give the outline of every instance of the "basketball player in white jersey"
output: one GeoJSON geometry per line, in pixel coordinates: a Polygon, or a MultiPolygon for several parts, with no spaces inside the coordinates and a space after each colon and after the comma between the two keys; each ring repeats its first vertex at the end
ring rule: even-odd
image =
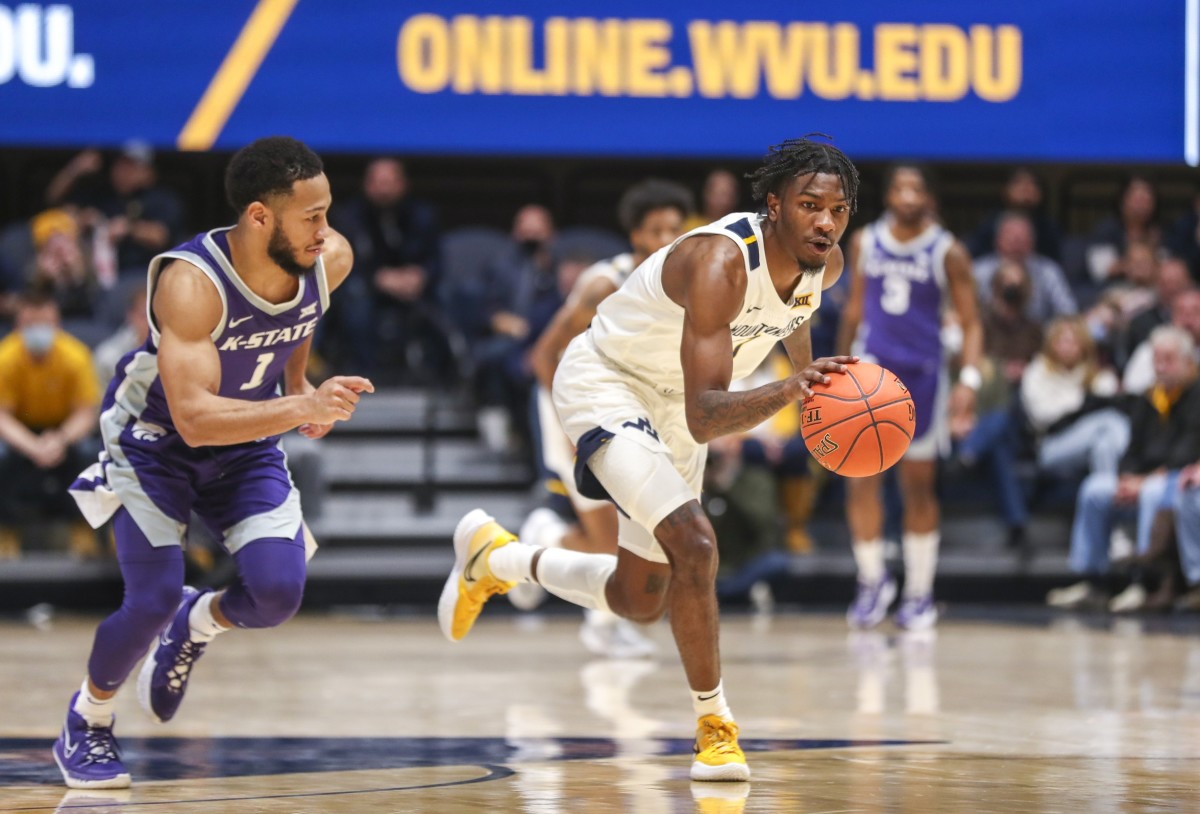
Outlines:
{"type": "MultiPolygon", "coordinates": [[[[850,293],[839,329],[838,351],[859,353],[895,373],[907,386],[917,409],[914,437],[897,471],[904,504],[903,554],[905,567],[904,595],[893,620],[899,627],[910,630],[930,629],[938,618],[932,590],[937,561],[940,517],[936,486],[937,462],[949,445],[950,414],[969,422],[982,378],[977,366],[982,352],[982,329],[977,315],[976,296],[968,250],[934,218],[934,201],[925,171],[915,165],[897,165],[888,172],[885,182],[885,216],[855,233],[849,247],[850,293]],[[952,391],[946,380],[941,331],[946,308],[955,310],[963,331],[962,372],[952,391]]],[[[870,478],[848,479],[846,509],[858,572],[858,593],[846,616],[852,628],[867,629],[881,623],[897,593],[896,583],[885,567],[883,534],[884,514],[880,493],[883,475],[870,478]]]]}
{"type": "Polygon", "coordinates": [[[750,774],[721,682],[715,578],[718,563],[715,535],[699,503],[707,440],[745,431],[797,400],[811,396],[811,385],[843,372],[853,356],[813,360],[808,322],[824,291],[841,275],[843,260],[838,244],[854,207],[859,177],[852,163],[832,145],[806,137],[774,147],[751,177],[759,213],[735,213],[689,233],[646,259],[615,294],[602,301],[589,331],[572,340],[555,375],[552,394],[563,426],[577,449],[576,481],[583,496],[612,499],[618,509],[618,554],[588,554],[521,543],[480,509],[465,515],[455,532],[455,563],[438,606],[444,634],[454,642],[467,635],[486,600],[520,582],[535,581],[554,594],[584,607],[607,609],[638,622],[652,622],[668,611],[698,720],[692,779],[746,781],[750,774]],[[796,372],[784,380],[745,391],[731,392],[729,383],[752,372],[778,341],[783,341],[796,372]]]}
{"type": "MultiPolygon", "coordinates": [[[[552,503],[534,510],[522,526],[519,537],[527,542],[546,547],[615,554],[617,550],[617,511],[610,501],[582,497],[574,483],[574,448],[562,428],[550,395],[553,378],[568,342],[588,328],[600,303],[619,288],[639,264],[657,250],[675,241],[683,232],[683,224],[692,207],[691,193],[680,184],[650,178],[626,190],[618,205],[618,216],[628,235],[632,250],[601,261],[581,273],[569,296],[531,350],[531,361],[537,378],[534,434],[538,441],[543,475],[552,503]],[[577,520],[568,524],[559,511],[577,520]]],[[[588,609],[579,636],[586,647],[595,654],[615,658],[638,658],[653,655],[656,649],[652,641],[641,634],[632,623],[604,610],[588,609]]],[[[516,585],[508,595],[516,607],[533,609],[545,598],[545,590],[533,582],[516,585]]]]}

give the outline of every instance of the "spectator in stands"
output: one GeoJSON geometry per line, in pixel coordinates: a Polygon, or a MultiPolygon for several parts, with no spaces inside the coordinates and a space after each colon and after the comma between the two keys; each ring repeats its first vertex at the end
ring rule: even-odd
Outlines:
{"type": "Polygon", "coordinates": [[[1128,273],[1124,263],[1124,256],[1129,243],[1136,242],[1145,243],[1156,252],[1161,242],[1161,229],[1158,223],[1158,202],[1156,192],[1148,180],[1140,176],[1132,176],[1126,181],[1118,197],[1117,212],[1106,218],[1097,225],[1088,239],[1087,262],[1090,277],[1094,282],[1102,284],[1125,277],[1128,273]]]}
{"type": "Polygon", "coordinates": [[[1039,468],[1059,477],[1075,477],[1090,472],[1115,473],[1129,438],[1128,418],[1113,404],[1119,385],[1112,371],[1100,365],[1094,343],[1085,323],[1077,318],[1059,318],[1048,326],[1042,352],[1034,358],[1023,374],[1020,386],[1020,406],[1035,443],[1039,468]]]}
{"type": "Polygon", "coordinates": [[[1193,287],[1187,268],[1183,261],[1175,257],[1168,256],[1157,263],[1157,270],[1154,280],[1154,298],[1148,305],[1134,313],[1127,321],[1124,328],[1116,337],[1115,348],[1115,361],[1118,369],[1124,370],[1134,352],[1149,336],[1153,329],[1171,321],[1171,308],[1177,297],[1193,287]]]}
{"type": "MultiPolygon", "coordinates": [[[[1061,257],[1061,242],[1058,228],[1044,210],[1042,185],[1037,175],[1029,167],[1015,167],[1009,176],[1002,191],[1003,207],[986,218],[971,236],[967,243],[973,257],[982,258],[995,250],[1001,240],[999,232],[1009,216],[1022,217],[1030,228],[1030,254],[1036,249],[1036,255],[1058,263],[1061,257]]],[[[986,290],[986,282],[981,282],[977,287],[981,290],[986,290]]],[[[979,274],[978,259],[974,270],[979,274]]]]}
{"type": "Polygon", "coordinates": [[[436,210],[429,204],[410,195],[408,178],[402,161],[384,156],[369,163],[363,177],[362,194],[332,213],[334,223],[350,242],[355,252],[355,270],[334,301],[326,338],[340,346],[334,351],[365,374],[378,372],[380,350],[396,349],[402,357],[394,361],[403,367],[412,361],[424,369],[407,372],[427,378],[445,369],[446,354],[438,332],[436,295],[440,273],[440,232],[436,210]]]}
{"type": "Polygon", "coordinates": [[[1044,323],[1055,317],[1072,315],[1078,312],[1078,307],[1062,269],[1058,263],[1048,257],[1034,252],[1034,226],[1028,215],[1021,212],[1007,212],[999,215],[994,222],[995,243],[993,252],[975,261],[973,265],[977,288],[986,307],[992,291],[992,279],[1003,262],[1010,262],[1022,265],[1030,278],[1031,289],[1026,308],[1026,315],[1040,323],[1044,323]]]}
{"type": "Polygon", "coordinates": [[[116,366],[125,354],[144,345],[149,333],[149,325],[145,287],[136,287],[131,290],[126,308],[124,322],[118,330],[100,343],[93,351],[94,366],[101,391],[105,390],[116,373],[116,366]]]}
{"type": "Polygon", "coordinates": [[[145,142],[129,141],[113,161],[106,184],[95,179],[103,161],[93,149],[77,154],[55,177],[47,190],[47,200],[52,206],[67,205],[78,207],[80,223],[92,231],[97,271],[102,284],[108,285],[105,252],[112,252],[112,263],[117,272],[144,274],[150,260],[176,243],[183,227],[184,207],[178,196],[172,191],[158,184],[153,151],[145,142]]]}
{"type": "Polygon", "coordinates": [[[1172,253],[1185,261],[1189,268],[1193,280],[1200,285],[1200,181],[1196,186],[1192,208],[1179,217],[1172,227],[1165,240],[1172,253]]]}
{"type": "Polygon", "coordinates": [[[97,282],[88,257],[82,245],[79,226],[74,217],[65,209],[51,209],[38,214],[30,222],[35,254],[26,271],[25,278],[32,287],[50,292],[56,301],[61,315],[66,318],[88,318],[94,316],[96,308],[97,282]]]}
{"type": "Polygon", "coordinates": [[[1016,461],[1020,446],[1011,408],[1012,395],[1029,363],[1042,345],[1042,326],[1027,316],[1032,286],[1023,266],[1016,262],[1004,261],[990,280],[991,294],[980,315],[984,330],[984,360],[980,367],[983,385],[977,393],[975,416],[956,417],[951,435],[958,440],[945,471],[952,477],[984,463],[1008,531],[1006,544],[1014,548],[1024,546],[1028,521],[1027,502],[1017,475],[1016,461]]]}
{"type": "Polygon", "coordinates": [[[984,331],[984,352],[995,361],[1008,385],[1014,385],[1019,382],[1026,366],[1042,345],[1042,321],[1031,318],[1029,304],[1033,294],[1033,286],[1025,267],[1017,261],[1003,261],[989,280],[988,295],[981,314],[984,331]]]}
{"type": "Polygon", "coordinates": [[[685,221],[684,230],[688,231],[718,220],[731,213],[739,210],[741,195],[740,185],[737,176],[725,169],[714,169],[707,176],[701,191],[701,203],[700,212],[694,214],[685,221]]]}
{"type": "Polygon", "coordinates": [[[1175,526],[1178,548],[1184,577],[1188,590],[1177,602],[1176,607],[1181,610],[1200,611],[1200,456],[1181,471],[1178,481],[1180,492],[1176,498],[1175,526]]]}
{"type": "MultiPolygon", "coordinates": [[[[1154,384],[1154,356],[1152,344],[1147,338],[1135,349],[1123,373],[1122,382],[1124,392],[1133,395],[1142,395],[1154,384]]],[[[1174,296],[1171,312],[1171,324],[1181,329],[1192,337],[1194,342],[1200,343],[1200,289],[1191,288],[1174,296]]]]}
{"type": "Polygon", "coordinates": [[[1196,346],[1190,334],[1172,326],[1163,326],[1151,335],[1156,376],[1154,389],[1135,402],[1130,418],[1131,436],[1127,449],[1120,461],[1118,472],[1094,471],[1085,479],[1079,491],[1071,539],[1070,566],[1083,580],[1067,587],[1049,592],[1047,602],[1054,607],[1073,608],[1092,606],[1107,599],[1109,545],[1115,523],[1122,518],[1138,520],[1139,551],[1147,549],[1149,528],[1163,501],[1166,473],[1183,468],[1200,457],[1198,439],[1189,434],[1200,412],[1200,387],[1197,383],[1196,346]]]}
{"type": "Polygon", "coordinates": [[[95,535],[75,510],[66,489],[95,451],[81,448],[95,430],[99,393],[88,347],[60,329],[58,306],[48,292],[32,291],[24,296],[17,312],[16,330],[0,342],[0,440],[5,445],[0,460],[0,550],[9,558],[19,552],[18,526],[27,522],[76,517],[71,529],[71,551],[80,556],[94,556],[99,552],[95,535]]]}
{"type": "MultiPolygon", "coordinates": [[[[554,255],[555,225],[550,211],[541,205],[530,204],[520,208],[514,218],[510,245],[488,265],[485,275],[487,334],[475,350],[477,391],[480,429],[485,442],[494,452],[507,449],[512,439],[512,431],[524,432],[527,425],[525,409],[531,382],[525,356],[544,324],[537,326],[531,324],[531,316],[544,315],[547,320],[563,301],[566,291],[561,286],[559,264],[554,255]]],[[[572,258],[566,270],[573,269],[588,258],[572,258]]]]}

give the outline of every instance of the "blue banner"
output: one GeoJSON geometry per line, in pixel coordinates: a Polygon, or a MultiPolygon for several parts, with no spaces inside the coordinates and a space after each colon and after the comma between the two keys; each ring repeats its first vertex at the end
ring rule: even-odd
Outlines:
{"type": "Polygon", "coordinates": [[[97,1],[71,4],[0,4],[0,143],[14,145],[112,145],[137,136],[162,147],[228,150],[264,134],[288,133],[326,151],[517,155],[760,156],[768,144],[812,131],[826,132],[853,157],[884,159],[1200,162],[1197,127],[1199,0],[1164,0],[1131,6],[1122,0],[965,3],[958,0],[862,1],[831,7],[648,0],[494,2],[371,0],[350,4],[306,0],[206,3],[97,1]]]}

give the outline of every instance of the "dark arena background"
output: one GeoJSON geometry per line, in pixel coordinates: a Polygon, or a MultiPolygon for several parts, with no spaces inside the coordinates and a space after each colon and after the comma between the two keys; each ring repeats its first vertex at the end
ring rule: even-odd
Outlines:
{"type": "MultiPolygon", "coordinates": [[[[114,1],[0,4],[0,814],[7,812],[829,812],[1193,812],[1200,762],[1200,0],[1140,4],[1054,0],[1000,4],[866,0],[841,7],[614,0],[338,4],[308,0],[211,4],[114,1]],[[553,595],[531,611],[494,597],[466,641],[447,643],[435,617],[460,517],[479,506],[523,539],[575,521],[561,477],[543,468],[533,348],[586,267],[632,249],[622,196],[648,178],[678,183],[692,199],[686,230],[756,207],[749,178],[772,146],[809,134],[845,151],[862,178],[841,251],[853,258],[857,231],[896,222],[898,166],[920,169],[929,220],[953,234],[968,259],[983,347],[978,364],[963,365],[964,321],[950,296],[934,314],[944,352],[928,368],[975,391],[975,410],[955,420],[944,400],[933,407],[946,432],[936,455],[935,623],[917,629],[850,608],[871,573],[849,529],[862,516],[845,479],[821,469],[802,442],[794,405],[751,431],[710,443],[702,504],[718,538],[723,682],[754,777],[748,784],[691,782],[693,726],[670,620],[633,628],[628,642],[553,595]],[[67,789],[51,755],[66,703],[85,676],[96,627],[122,604],[124,585],[111,524],[87,525],[67,489],[101,452],[101,398],[123,355],[145,342],[147,265],[156,254],[234,220],[223,174],[236,150],[266,135],[292,135],[321,155],[333,198],[328,221],[354,247],[355,266],[313,335],[307,378],[367,375],[377,388],[322,440],[287,432],[280,440],[314,540],[300,612],[276,630],[236,630],[210,647],[177,718],[161,726],[141,712],[132,676],[114,704],[131,789],[67,789]]],[[[914,582],[900,465],[881,477],[882,557],[894,592],[914,582]]],[[[238,580],[237,563],[195,514],[186,522],[185,581],[218,590],[238,580]]],[[[814,357],[837,353],[852,290],[849,268],[811,317],[814,357]]],[[[791,374],[782,353],[756,371],[751,388],[791,374]]],[[[883,311],[906,319],[903,302],[885,280],[883,311]]]]}

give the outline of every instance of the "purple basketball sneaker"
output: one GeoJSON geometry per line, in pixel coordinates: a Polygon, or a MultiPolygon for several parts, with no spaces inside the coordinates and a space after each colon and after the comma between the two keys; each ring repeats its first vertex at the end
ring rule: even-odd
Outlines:
{"type": "Polygon", "coordinates": [[[67,786],[74,789],[101,789],[128,788],[131,783],[130,774],[120,759],[119,750],[111,726],[92,726],[74,708],[79,692],[72,696],[65,725],[59,737],[53,745],[52,753],[67,786]]]}
{"type": "Polygon", "coordinates": [[[903,598],[893,620],[896,625],[904,630],[915,631],[929,630],[935,626],[938,618],[938,611],[931,593],[923,595],[903,598]]]}
{"type": "Polygon", "coordinates": [[[141,668],[137,687],[139,704],[157,723],[165,723],[175,715],[183,699],[194,664],[203,654],[206,644],[192,641],[190,637],[189,614],[198,599],[205,593],[184,585],[181,602],[174,617],[151,648],[141,668]]]}
{"type": "Polygon", "coordinates": [[[847,621],[852,628],[862,630],[873,628],[884,619],[890,606],[897,594],[897,584],[891,574],[885,572],[884,577],[876,583],[858,582],[856,598],[847,613],[847,621]]]}

